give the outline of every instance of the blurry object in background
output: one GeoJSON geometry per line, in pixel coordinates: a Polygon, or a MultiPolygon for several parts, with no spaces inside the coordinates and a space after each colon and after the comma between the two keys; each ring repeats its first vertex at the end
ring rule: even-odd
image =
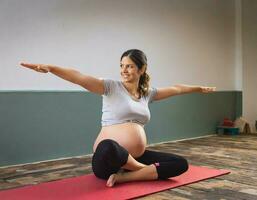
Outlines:
{"type": "Polygon", "coordinates": [[[235,127],[238,127],[240,129],[240,133],[251,133],[250,125],[249,124],[244,118],[240,117],[236,119],[234,125],[235,123],[235,127]]]}
{"type": "Polygon", "coordinates": [[[223,122],[221,126],[234,127],[234,122],[228,118],[224,118],[223,122]]]}
{"type": "Polygon", "coordinates": [[[220,124],[220,125],[216,127],[216,132],[217,134],[232,135],[238,135],[240,133],[240,129],[237,127],[236,127],[234,122],[228,118],[224,118],[224,119],[220,124]]]}

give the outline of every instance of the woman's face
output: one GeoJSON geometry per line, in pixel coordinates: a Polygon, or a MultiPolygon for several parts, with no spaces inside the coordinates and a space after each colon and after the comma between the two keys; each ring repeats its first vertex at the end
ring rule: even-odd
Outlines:
{"type": "Polygon", "coordinates": [[[139,79],[142,73],[142,71],[138,70],[138,67],[136,65],[129,57],[125,56],[124,56],[121,61],[120,66],[120,73],[123,81],[126,82],[137,82],[139,79]]]}

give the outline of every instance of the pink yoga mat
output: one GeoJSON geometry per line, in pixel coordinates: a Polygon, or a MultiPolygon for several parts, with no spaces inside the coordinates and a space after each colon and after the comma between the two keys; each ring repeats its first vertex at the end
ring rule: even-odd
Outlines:
{"type": "Polygon", "coordinates": [[[189,170],[185,173],[179,176],[166,180],[144,181],[124,183],[118,184],[111,188],[106,187],[106,180],[96,178],[93,174],[87,175],[55,181],[40,184],[32,186],[27,186],[20,188],[8,190],[0,191],[0,199],[3,200],[76,200],[99,199],[106,200],[125,199],[129,199],[145,195],[188,184],[211,178],[219,176],[230,173],[229,171],[225,170],[210,169],[210,168],[194,166],[190,165],[189,170]]]}

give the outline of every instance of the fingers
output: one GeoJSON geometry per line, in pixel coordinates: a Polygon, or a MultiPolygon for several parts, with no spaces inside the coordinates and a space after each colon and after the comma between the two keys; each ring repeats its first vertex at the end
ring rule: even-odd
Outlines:
{"type": "Polygon", "coordinates": [[[32,66],[33,64],[22,62],[18,63],[23,66],[32,66]]]}
{"type": "Polygon", "coordinates": [[[201,90],[202,93],[207,93],[212,92],[216,90],[216,87],[203,87],[202,85],[201,90]]]}
{"type": "Polygon", "coordinates": [[[49,69],[46,65],[42,64],[34,64],[30,63],[20,62],[20,66],[21,65],[28,68],[32,69],[38,72],[46,73],[49,72],[49,69]]]}
{"type": "Polygon", "coordinates": [[[21,65],[28,68],[33,69],[37,68],[37,66],[39,65],[30,63],[20,62],[20,66],[21,65]]]}
{"type": "Polygon", "coordinates": [[[216,87],[203,87],[203,92],[208,93],[208,92],[212,92],[216,91],[216,87]]]}
{"type": "Polygon", "coordinates": [[[216,87],[208,87],[208,91],[215,91],[216,89],[216,87]]]}

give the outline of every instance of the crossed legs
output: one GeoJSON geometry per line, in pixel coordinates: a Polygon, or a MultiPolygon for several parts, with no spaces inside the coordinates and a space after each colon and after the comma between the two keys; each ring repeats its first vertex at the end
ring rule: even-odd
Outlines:
{"type": "Polygon", "coordinates": [[[188,167],[188,163],[183,157],[173,154],[146,150],[143,155],[138,158],[134,159],[126,150],[115,141],[110,139],[108,139],[100,142],[93,156],[92,163],[92,168],[95,175],[99,178],[108,179],[107,186],[112,187],[115,182],[118,183],[132,181],[146,180],[167,179],[167,178],[177,176],[187,171],[188,167]],[[129,170],[129,172],[119,173],[120,168],[129,170]]]}

